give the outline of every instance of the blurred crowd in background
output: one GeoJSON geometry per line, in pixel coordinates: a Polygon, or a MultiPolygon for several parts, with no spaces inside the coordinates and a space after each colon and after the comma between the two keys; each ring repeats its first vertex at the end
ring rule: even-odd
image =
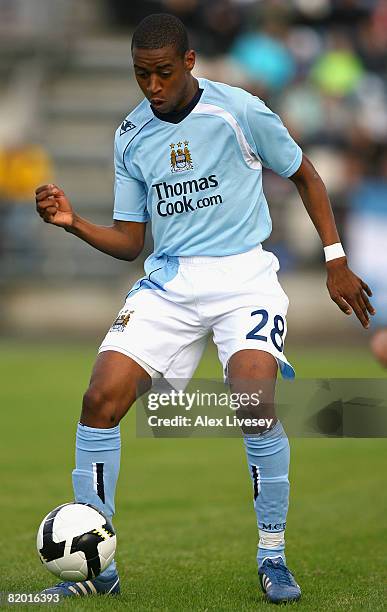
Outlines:
{"type": "MultiPolygon", "coordinates": [[[[227,0],[153,0],[128,3],[124,0],[108,2],[115,26],[133,26],[143,17],[150,12],[172,12],[180,16],[189,28],[193,45],[200,55],[199,65],[209,77],[242,86],[261,98],[279,113],[296,140],[307,150],[322,174],[338,213],[338,219],[342,228],[352,207],[357,207],[360,193],[363,207],[387,212],[387,0],[227,0]]],[[[287,210],[287,223],[274,223],[273,246],[290,266],[305,255],[313,263],[318,252],[316,235],[307,228],[303,212],[295,202],[287,210]],[[304,228],[307,238],[303,244],[298,238],[304,228]]],[[[273,176],[266,181],[272,199],[279,201],[289,197],[283,184],[273,176]]],[[[275,207],[280,218],[283,212],[280,207],[275,207]]]]}
{"type": "MultiPolygon", "coordinates": [[[[67,71],[73,60],[72,49],[81,37],[104,33],[111,38],[127,38],[127,54],[129,50],[130,33],[142,17],[154,12],[169,12],[178,15],[189,28],[192,45],[198,52],[197,74],[244,87],[261,98],[280,115],[290,131],[316,165],[326,184],[335,208],[340,228],[345,236],[348,219],[354,214],[387,215],[387,0],[193,0],[121,0],[89,1],[37,0],[33,3],[20,0],[0,0],[0,21],[19,22],[18,52],[14,55],[15,63],[25,40],[29,41],[28,49],[34,49],[41,63],[50,62],[57,51],[52,34],[59,38],[62,27],[64,50],[59,65],[67,71]]],[[[9,239],[10,225],[19,217],[9,216],[9,207],[19,200],[32,206],[32,186],[54,175],[61,160],[39,135],[34,117],[25,118],[21,110],[13,115],[15,140],[9,130],[10,118],[1,118],[0,129],[0,252],[9,239]]],[[[316,266],[321,260],[320,243],[291,184],[267,172],[264,179],[274,223],[273,236],[267,246],[280,256],[283,268],[290,270],[316,266]]],[[[7,93],[3,86],[0,90],[0,110],[13,111],[6,103],[7,93]]],[[[111,155],[111,142],[105,142],[107,158],[111,155]]],[[[106,210],[110,213],[111,201],[105,201],[106,210]]],[[[129,53],[123,59],[130,69],[129,53]]],[[[96,218],[91,209],[88,216],[96,218]]]]}

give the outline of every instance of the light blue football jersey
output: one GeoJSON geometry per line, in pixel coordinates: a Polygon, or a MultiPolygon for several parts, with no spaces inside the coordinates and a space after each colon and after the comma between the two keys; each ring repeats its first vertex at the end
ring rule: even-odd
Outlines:
{"type": "Polygon", "coordinates": [[[127,117],[115,134],[115,192],[114,219],[122,221],[151,222],[154,241],[154,257],[172,256],[228,256],[248,251],[269,237],[272,227],[268,206],[262,189],[262,165],[285,177],[290,177],[299,169],[302,159],[302,151],[291,137],[279,118],[258,98],[241,89],[204,79],[197,79],[203,92],[199,101],[190,114],[177,124],[162,120],[153,113],[148,100],[144,99],[127,117]]]}

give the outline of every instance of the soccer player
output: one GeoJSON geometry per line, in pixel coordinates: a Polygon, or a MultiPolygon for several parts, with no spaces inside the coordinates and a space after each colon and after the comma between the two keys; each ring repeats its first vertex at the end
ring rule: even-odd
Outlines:
{"type": "MultiPolygon", "coordinates": [[[[196,52],[190,50],[186,31],[180,20],[170,15],[151,15],[139,24],[133,36],[132,51],[136,79],[145,98],[125,119],[115,135],[115,187],[114,220],[112,227],[99,227],[77,215],[62,189],[52,184],[36,189],[37,210],[45,222],[59,226],[112,257],[132,262],[143,250],[146,223],[151,222],[155,248],[145,264],[146,275],[133,286],[120,313],[102,343],[83,404],[76,440],[76,466],[72,476],[76,500],[98,506],[110,519],[114,513],[114,499],[120,460],[120,422],[136,398],[136,388],[140,385],[149,389],[154,378],[189,379],[197,366],[209,333],[213,333],[221,363],[234,393],[259,386],[265,389],[262,405],[268,411],[274,411],[274,388],[278,367],[284,377],[294,377],[294,371],[284,354],[288,300],[277,279],[278,259],[260,245],[271,233],[271,220],[262,187],[262,166],[267,167],[294,182],[325,249],[329,293],[341,310],[349,315],[353,310],[363,326],[369,327],[370,288],[348,268],[323,182],[280,120],[261,100],[240,89],[192,76],[196,52]]],[[[244,437],[259,532],[258,569],[261,585],[269,602],[297,601],[302,593],[286,564],[284,536],[289,496],[289,443],[280,422],[275,419],[272,427],[244,437]]],[[[119,592],[119,577],[114,563],[97,578],[83,582],[64,582],[45,591],[68,596],[119,592]]]]}

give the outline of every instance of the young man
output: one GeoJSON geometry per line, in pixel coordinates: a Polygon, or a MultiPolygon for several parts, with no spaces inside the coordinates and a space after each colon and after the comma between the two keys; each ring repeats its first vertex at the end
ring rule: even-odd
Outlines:
{"type": "MultiPolygon", "coordinates": [[[[371,293],[367,285],[350,271],[339,240],[326,190],[316,171],[277,117],[258,99],[242,90],[191,76],[196,54],[189,48],[186,30],[180,20],[166,14],[149,16],[137,27],[132,44],[135,76],[145,98],[116,131],[114,225],[101,228],[77,216],[61,188],[49,184],[36,190],[37,210],[44,221],[64,228],[99,250],[117,258],[132,262],[143,250],[146,222],[151,221],[156,251],[145,262],[146,275],[130,290],[124,307],[103,342],[84,401],[76,442],[76,467],[73,473],[75,500],[96,505],[111,518],[114,512],[114,498],[119,468],[120,444],[119,423],[136,398],[138,384],[151,388],[152,378],[189,379],[198,365],[208,333],[213,332],[220,360],[234,392],[264,387],[264,410],[273,412],[275,380],[278,366],[284,376],[293,377],[295,372],[283,354],[288,300],[277,280],[278,262],[274,255],[263,250],[261,244],[271,233],[271,221],[262,188],[262,165],[293,180],[326,250],[329,295],[347,315],[353,310],[365,328],[373,311],[368,299],[371,293]],[[93,478],[98,464],[98,482],[93,478]]],[[[279,421],[272,428],[244,438],[253,486],[259,533],[258,563],[261,585],[270,602],[296,601],[302,593],[286,565],[284,534],[289,497],[289,444],[279,421]]],[[[119,592],[119,579],[114,562],[99,578],[81,583],[62,583],[46,591],[67,596],[119,592]]]]}

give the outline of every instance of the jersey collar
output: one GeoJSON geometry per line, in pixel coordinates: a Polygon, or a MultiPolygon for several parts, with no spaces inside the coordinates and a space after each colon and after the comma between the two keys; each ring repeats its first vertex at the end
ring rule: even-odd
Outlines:
{"type": "Polygon", "coordinates": [[[200,100],[204,91],[201,87],[199,82],[199,88],[197,92],[188,105],[178,111],[167,113],[160,113],[155,109],[151,105],[150,107],[155,117],[156,117],[160,120],[168,123],[177,124],[184,120],[192,111],[196,106],[200,100]]]}

